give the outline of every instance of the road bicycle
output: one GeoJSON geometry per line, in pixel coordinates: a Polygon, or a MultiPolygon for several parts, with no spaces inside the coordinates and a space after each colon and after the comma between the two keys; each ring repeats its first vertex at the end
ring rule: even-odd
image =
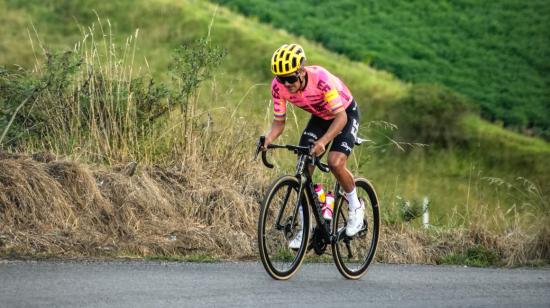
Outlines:
{"type": "MultiPolygon", "coordinates": [[[[265,152],[261,150],[266,139],[263,135],[258,141],[255,158],[261,153],[263,164],[270,169],[274,167],[267,159],[267,151],[274,149],[286,149],[295,153],[298,157],[295,175],[282,175],[272,183],[266,193],[261,206],[258,227],[258,243],[261,260],[268,274],[273,278],[279,280],[289,279],[297,272],[303,261],[307,252],[313,249],[317,255],[323,255],[330,244],[333,259],[340,273],[347,279],[358,279],[365,275],[375,255],[379,234],[380,223],[378,199],[373,186],[367,179],[358,177],[355,181],[358,197],[364,202],[365,208],[364,227],[354,236],[348,237],[345,232],[348,210],[348,203],[338,181],[334,186],[335,200],[332,220],[327,220],[322,216],[319,198],[314,191],[312,179],[308,166],[313,165],[324,172],[329,172],[329,166],[310,154],[311,147],[270,144],[265,152]],[[302,231],[302,238],[299,250],[289,248],[289,242],[302,231]],[[314,217],[315,227],[311,225],[310,216],[314,217]]],[[[357,138],[355,145],[359,145],[365,140],[357,138]]]]}

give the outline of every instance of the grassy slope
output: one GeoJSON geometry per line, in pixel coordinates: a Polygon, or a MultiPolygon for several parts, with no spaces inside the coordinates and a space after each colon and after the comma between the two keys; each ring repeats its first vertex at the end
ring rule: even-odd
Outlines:
{"type": "Polygon", "coordinates": [[[347,55],[356,60],[369,61],[375,67],[390,70],[402,79],[418,82],[428,82],[444,84],[475,99],[482,107],[487,118],[497,118],[509,125],[524,126],[530,123],[541,128],[548,129],[550,122],[544,115],[548,113],[549,90],[550,23],[547,17],[550,7],[547,1],[541,0],[527,2],[515,0],[492,2],[472,1],[359,1],[355,0],[329,1],[316,5],[311,1],[296,2],[287,0],[275,2],[267,0],[239,1],[217,0],[236,8],[248,16],[258,16],[260,20],[323,43],[328,48],[347,55]]]}
{"type": "MultiPolygon", "coordinates": [[[[328,51],[305,39],[237,15],[223,8],[218,8],[211,34],[213,42],[224,46],[230,52],[215,80],[204,87],[201,93],[202,108],[210,110],[223,129],[224,120],[242,118],[259,133],[267,128],[270,122],[269,91],[270,74],[266,64],[272,51],[284,42],[299,41],[308,51],[312,63],[323,65],[343,78],[349,85],[366,114],[363,120],[381,119],[383,107],[405,94],[409,86],[385,72],[377,71],[362,63],[354,62],[328,51]]],[[[474,118],[470,123],[471,138],[478,140],[481,149],[474,152],[414,151],[408,155],[395,154],[386,148],[364,149],[355,153],[353,169],[373,179],[378,188],[383,203],[388,209],[395,205],[397,195],[411,198],[430,197],[436,218],[450,213],[449,209],[470,206],[502,204],[505,208],[518,201],[495,193],[494,188],[482,180],[482,176],[501,176],[509,180],[521,175],[531,179],[533,174],[526,174],[512,161],[500,160],[498,167],[487,164],[493,156],[514,153],[521,147],[530,158],[533,153],[548,157],[550,148],[548,144],[507,132],[496,126],[474,118]],[[489,153],[483,149],[497,145],[500,153],[489,153]],[[505,141],[501,136],[509,136],[505,141]]],[[[206,35],[215,6],[199,1],[187,1],[179,2],[159,0],[153,2],[93,2],[83,5],[67,1],[65,6],[43,6],[40,2],[6,1],[0,3],[2,21],[11,26],[0,43],[0,50],[17,51],[2,53],[1,63],[18,63],[28,66],[34,58],[28,43],[26,28],[32,19],[42,41],[52,46],[68,48],[81,38],[75,20],[86,26],[95,21],[97,16],[89,10],[95,7],[100,17],[111,21],[114,34],[124,41],[124,36],[133,33],[135,28],[140,28],[139,50],[136,64],[145,69],[144,57],[148,58],[151,74],[165,78],[171,50],[180,42],[206,35]]],[[[289,120],[290,126],[281,142],[293,142],[301,130],[306,114],[297,110],[297,118],[289,120]]],[[[535,178],[541,181],[549,171],[537,157],[536,165],[544,169],[535,178]]],[[[293,168],[289,158],[283,165],[287,167],[293,168]]],[[[363,126],[362,133],[368,132],[363,126]]]]}

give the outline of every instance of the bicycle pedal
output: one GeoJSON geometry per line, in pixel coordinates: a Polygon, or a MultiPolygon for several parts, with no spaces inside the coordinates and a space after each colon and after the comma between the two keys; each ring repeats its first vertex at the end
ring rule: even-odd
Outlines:
{"type": "Polygon", "coordinates": [[[363,227],[358,231],[356,235],[361,235],[367,231],[368,231],[368,224],[366,220],[364,220],[363,223],[363,227]]]}
{"type": "Polygon", "coordinates": [[[336,240],[337,242],[346,239],[351,239],[350,237],[346,235],[346,230],[344,226],[337,231],[336,240]]]}

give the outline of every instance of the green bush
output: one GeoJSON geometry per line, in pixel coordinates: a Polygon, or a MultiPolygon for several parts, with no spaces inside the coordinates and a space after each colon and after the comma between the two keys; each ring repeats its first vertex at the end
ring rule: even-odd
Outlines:
{"type": "Polygon", "coordinates": [[[498,265],[499,257],[497,253],[484,247],[479,245],[468,248],[464,251],[460,253],[452,253],[444,257],[437,263],[441,264],[465,265],[479,267],[493,266],[498,265]]]}
{"type": "Polygon", "coordinates": [[[422,143],[430,145],[435,145],[445,147],[451,147],[455,144],[464,142],[464,134],[460,125],[462,117],[475,111],[475,107],[464,97],[448,89],[432,85],[416,85],[411,87],[410,92],[402,99],[391,106],[388,111],[391,122],[397,124],[398,128],[395,132],[395,137],[401,141],[422,143]]]}
{"type": "Polygon", "coordinates": [[[421,203],[416,200],[412,200],[400,199],[400,212],[402,221],[407,222],[409,222],[417,218],[422,216],[422,207],[421,203]]]}
{"type": "Polygon", "coordinates": [[[16,145],[19,136],[32,134],[37,138],[43,137],[48,126],[43,124],[50,120],[48,112],[63,108],[64,102],[61,98],[69,85],[68,81],[79,68],[82,62],[72,51],[62,53],[46,53],[43,66],[37,73],[21,70],[13,72],[0,67],[0,115],[0,125],[3,129],[0,133],[0,144],[16,145]]]}

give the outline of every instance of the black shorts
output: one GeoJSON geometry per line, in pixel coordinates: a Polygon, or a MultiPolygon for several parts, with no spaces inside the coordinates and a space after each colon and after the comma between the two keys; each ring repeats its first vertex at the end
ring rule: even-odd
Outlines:
{"type": "MultiPolygon", "coordinates": [[[[345,111],[347,115],[347,122],[345,126],[342,130],[333,140],[329,150],[343,153],[349,156],[354,146],[359,126],[359,111],[356,102],[353,100],[349,106],[347,107],[345,111]]],[[[333,120],[325,120],[316,116],[312,116],[303,132],[303,133],[300,139],[300,146],[308,146],[323,136],[327,131],[333,120]]]]}

